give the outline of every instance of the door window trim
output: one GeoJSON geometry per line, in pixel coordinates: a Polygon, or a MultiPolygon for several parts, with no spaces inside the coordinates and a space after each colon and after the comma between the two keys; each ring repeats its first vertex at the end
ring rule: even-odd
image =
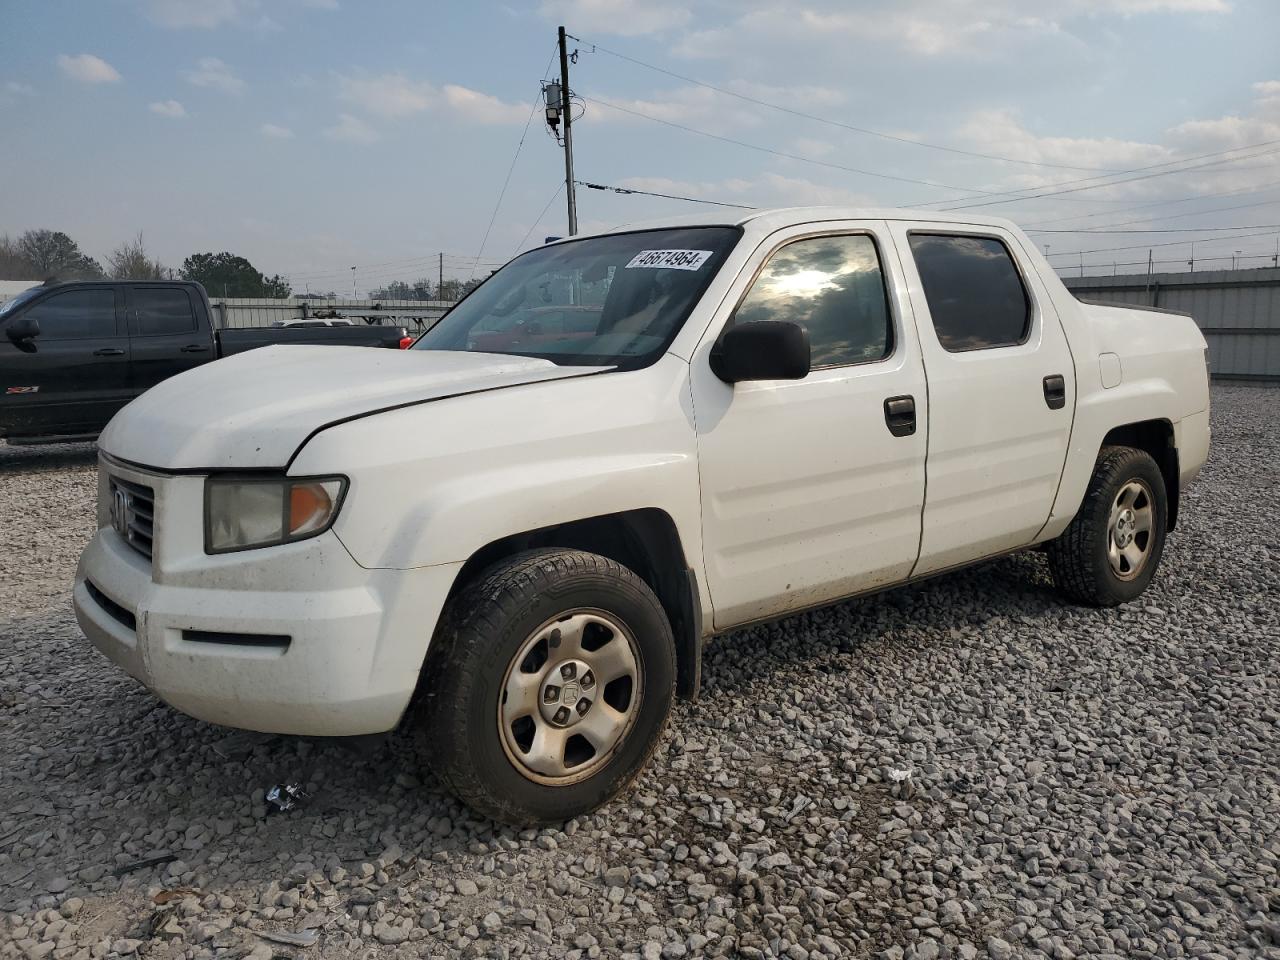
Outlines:
{"type": "Polygon", "coordinates": [[[190,290],[184,286],[173,286],[154,284],[136,284],[126,288],[128,292],[128,302],[126,308],[126,326],[129,337],[144,340],[163,337],[184,336],[200,331],[199,321],[190,290]],[[137,331],[140,326],[137,306],[135,302],[136,294],[142,290],[163,290],[180,292],[186,297],[191,317],[191,326],[183,330],[144,334],[137,331]]]}
{"type": "MultiPolygon", "coordinates": [[[[893,360],[898,356],[902,342],[901,319],[890,289],[890,271],[883,253],[883,245],[872,228],[852,228],[848,229],[820,229],[784,238],[770,247],[752,273],[711,342],[713,346],[733,325],[738,311],[768,264],[781,248],[801,241],[856,236],[866,236],[871,240],[880,270],[883,293],[888,321],[889,350],[881,357],[845,363],[826,365],[812,368],[810,374],[857,367],[868,367],[893,360]]],[[[763,248],[767,237],[756,250],[763,248]]]]}
{"type": "Polygon", "coordinates": [[[1022,265],[1012,251],[1008,238],[991,230],[983,231],[958,229],[950,231],[939,226],[919,229],[907,228],[905,232],[907,243],[906,254],[910,259],[921,289],[929,320],[929,327],[938,346],[948,354],[969,354],[994,350],[1012,349],[1026,345],[1031,341],[1033,332],[1038,329],[1042,310],[1034,294],[1022,265]],[[930,303],[910,241],[915,235],[949,237],[968,237],[993,240],[1000,243],[1011,263],[1021,286],[1027,310],[1025,332],[1020,340],[987,346],[956,349],[946,347],[939,336],[930,303]]]}

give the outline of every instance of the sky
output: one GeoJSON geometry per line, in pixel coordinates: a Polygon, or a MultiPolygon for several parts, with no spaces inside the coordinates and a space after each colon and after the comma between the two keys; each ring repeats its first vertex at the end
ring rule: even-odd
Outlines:
{"type": "MultiPolygon", "coordinates": [[[[447,278],[481,274],[548,236],[566,234],[563,156],[536,109],[541,81],[552,70],[557,24],[571,33],[576,177],[584,181],[755,207],[834,203],[879,206],[984,204],[974,212],[1008,216],[1028,229],[1094,231],[1032,234],[1061,272],[1145,269],[1147,252],[1173,270],[1194,251],[1198,269],[1224,266],[1237,249],[1247,265],[1268,265],[1280,234],[1280,7],[1274,0],[749,0],[535,0],[529,3],[427,3],[410,0],[5,0],[0,6],[0,235],[42,227],[66,231],[98,260],[141,230],[150,253],[174,267],[192,252],[230,250],[310,291],[365,291],[393,280],[435,275],[443,251],[447,278]]],[[[578,188],[582,231],[717,207],[578,188]]]]}

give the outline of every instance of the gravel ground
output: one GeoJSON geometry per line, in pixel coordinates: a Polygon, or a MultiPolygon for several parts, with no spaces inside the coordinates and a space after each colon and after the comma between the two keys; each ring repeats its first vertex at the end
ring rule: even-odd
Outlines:
{"type": "Polygon", "coordinates": [[[1157,581],[1141,602],[1103,613],[1064,605],[1053,593],[1040,555],[1018,556],[905,590],[738,632],[708,649],[701,701],[680,706],[650,769],[629,795],[558,830],[517,832],[475,820],[410,763],[404,738],[358,751],[334,744],[238,735],[175,714],[119,673],[86,646],[67,607],[67,583],[92,523],[93,456],[91,448],[0,449],[0,801],[0,959],[142,954],[157,957],[682,956],[881,957],[1280,957],[1280,389],[1215,386],[1213,461],[1190,492],[1157,581]],[[311,801],[295,811],[265,817],[263,788],[299,776],[310,782],[311,801]],[[310,947],[275,943],[263,937],[273,932],[316,937],[310,947]],[[116,874],[148,857],[170,860],[116,874]]]}

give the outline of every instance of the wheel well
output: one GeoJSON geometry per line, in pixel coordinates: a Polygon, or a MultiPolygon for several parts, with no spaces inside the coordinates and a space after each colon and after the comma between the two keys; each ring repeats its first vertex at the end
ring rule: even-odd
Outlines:
{"type": "Polygon", "coordinates": [[[1117,427],[1108,432],[1103,441],[1103,446],[1127,446],[1145,451],[1154,459],[1161,472],[1165,487],[1168,506],[1167,530],[1172,531],[1175,527],[1178,514],[1179,494],[1179,473],[1178,456],[1171,422],[1164,420],[1149,420],[1117,427]]]}
{"type": "Polygon", "coordinates": [[[677,660],[677,694],[686,699],[696,698],[700,681],[702,637],[702,617],[696,577],[686,562],[676,525],[667,513],[655,507],[582,519],[519,533],[492,542],[477,550],[467,561],[453,583],[450,599],[484,570],[511,555],[528,549],[551,547],[582,550],[610,558],[634,571],[653,590],[666,612],[675,639],[677,660]]]}

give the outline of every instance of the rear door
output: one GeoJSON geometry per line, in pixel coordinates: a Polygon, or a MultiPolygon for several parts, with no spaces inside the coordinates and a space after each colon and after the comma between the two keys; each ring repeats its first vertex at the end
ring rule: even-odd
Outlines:
{"type": "Polygon", "coordinates": [[[920,557],[913,574],[919,576],[1030,544],[1049,517],[1065,461],[1074,410],[1075,388],[1074,366],[1065,335],[1046,289],[1034,272],[1018,267],[1018,238],[1000,228],[900,222],[891,225],[908,283],[921,343],[929,395],[927,478],[920,557]]]}
{"type": "Polygon", "coordinates": [[[179,286],[136,284],[127,286],[129,332],[132,353],[131,388],[135,397],[163,380],[213,359],[212,338],[207,327],[200,324],[196,297],[191,289],[179,286]]]}
{"type": "Polygon", "coordinates": [[[39,323],[40,335],[19,345],[0,336],[0,429],[14,437],[98,432],[128,400],[129,342],[122,323],[119,287],[109,284],[93,284],[54,290],[11,316],[5,324],[26,316],[39,323]]]}

